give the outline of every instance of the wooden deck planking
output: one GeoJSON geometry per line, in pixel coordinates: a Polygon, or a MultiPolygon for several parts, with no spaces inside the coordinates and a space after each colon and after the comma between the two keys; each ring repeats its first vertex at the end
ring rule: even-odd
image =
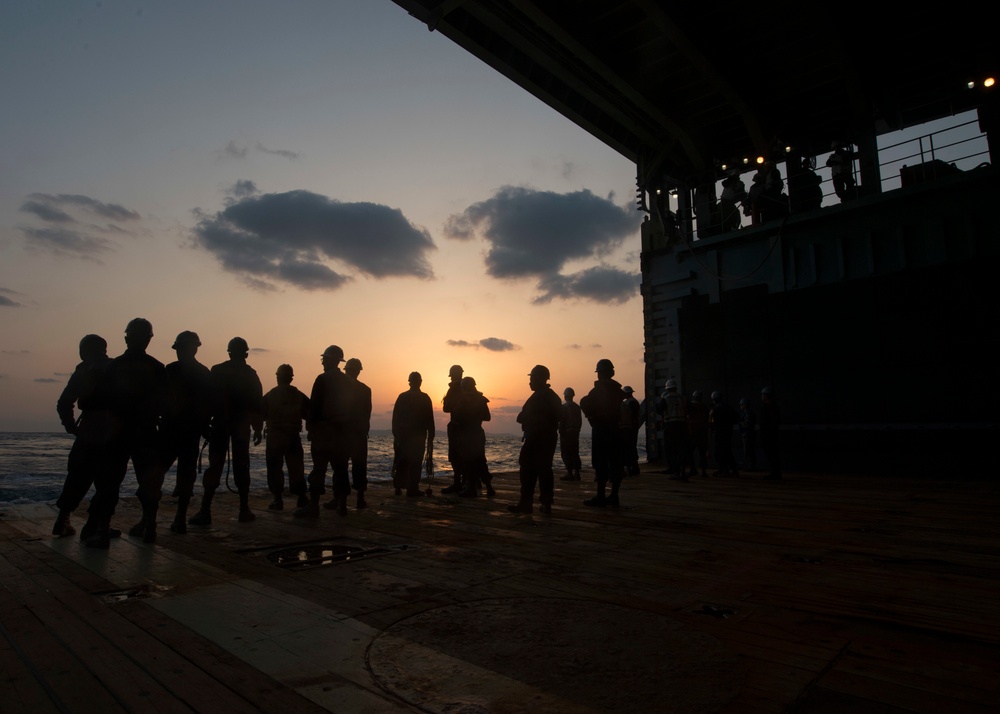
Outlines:
{"type": "MultiPolygon", "coordinates": [[[[594,491],[589,483],[559,485],[553,517],[508,514],[504,506],[516,499],[515,479],[497,477],[498,499],[468,501],[435,496],[417,501],[394,497],[377,486],[369,493],[370,511],[341,518],[325,510],[317,523],[294,521],[290,511],[266,513],[264,493],[253,500],[259,516],[255,524],[236,524],[228,498],[222,495],[213,527],[178,536],[165,530],[173,511],[164,503],[160,539],[146,571],[136,571],[134,553],[151,547],[131,542],[113,544],[100,578],[75,562],[59,577],[87,585],[89,595],[97,580],[151,582],[187,568],[189,584],[177,584],[175,594],[239,577],[312,602],[380,629],[443,605],[524,597],[562,598],[620,605],[658,613],[713,635],[739,657],[746,674],[743,689],[725,711],[824,711],[825,702],[847,704],[857,711],[983,711],[997,702],[1000,677],[1000,544],[992,523],[1000,498],[992,484],[821,477],[790,478],[779,485],[755,480],[698,479],[680,484],[646,472],[622,486],[622,509],[588,509],[580,503],[594,491]],[[245,549],[322,538],[335,542],[412,546],[409,551],[297,573],[282,571],[245,549]],[[729,619],[715,618],[703,610],[710,603],[735,610],[729,619]]],[[[249,686],[259,672],[140,600],[109,608],[165,648],[155,659],[206,669],[214,661],[230,662],[210,678],[249,686]]],[[[76,551],[43,535],[51,523],[41,518],[17,526],[42,540],[26,546],[37,555],[14,558],[14,570],[54,587],[56,563],[77,558],[76,551]]],[[[100,614],[53,598],[44,607],[54,621],[75,609],[77,619],[100,619],[100,614]]],[[[267,711],[295,692],[270,679],[275,699],[260,698],[252,704],[267,711]]],[[[29,681],[20,676],[3,686],[39,698],[29,681]]],[[[36,591],[23,583],[12,591],[16,599],[33,599],[36,591]]],[[[118,524],[130,524],[135,514],[126,498],[118,524]]],[[[165,689],[183,688],[183,682],[162,677],[165,689]]],[[[0,648],[0,661],[14,661],[11,651],[0,648]]],[[[119,624],[108,636],[128,637],[119,624]]]]}

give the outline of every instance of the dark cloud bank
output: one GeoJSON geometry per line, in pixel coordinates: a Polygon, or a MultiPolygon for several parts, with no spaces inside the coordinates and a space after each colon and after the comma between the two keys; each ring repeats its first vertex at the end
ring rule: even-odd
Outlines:
{"type": "Polygon", "coordinates": [[[241,276],[250,285],[259,289],[274,289],[278,283],[309,290],[335,290],[350,280],[354,271],[375,278],[403,277],[434,278],[427,254],[436,248],[427,231],[410,223],[400,210],[373,203],[345,203],[304,190],[282,193],[254,195],[255,187],[251,181],[239,181],[233,188],[234,199],[222,210],[210,216],[203,216],[194,230],[195,242],[213,254],[226,270],[241,276]],[[328,263],[337,262],[339,272],[328,263]]]}
{"type": "Polygon", "coordinates": [[[468,207],[463,213],[451,216],[445,227],[446,236],[458,240],[470,240],[479,235],[490,245],[485,260],[487,271],[491,276],[503,279],[535,278],[540,292],[532,301],[537,304],[544,304],[556,299],[585,299],[603,302],[625,302],[637,294],[640,276],[614,267],[602,265],[567,275],[561,272],[571,260],[603,257],[637,232],[641,219],[637,212],[616,205],[611,198],[603,199],[586,190],[565,194],[509,186],[501,188],[493,197],[468,207]]]}

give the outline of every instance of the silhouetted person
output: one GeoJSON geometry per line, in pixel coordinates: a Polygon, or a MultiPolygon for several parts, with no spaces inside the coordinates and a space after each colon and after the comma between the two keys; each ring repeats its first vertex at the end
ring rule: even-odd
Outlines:
{"type": "Polygon", "coordinates": [[[709,421],[715,445],[715,456],[719,471],[716,475],[738,477],[738,470],[733,451],[733,434],[734,426],[739,423],[739,414],[730,405],[725,402],[721,393],[715,390],[712,394],[713,405],[710,412],[709,421]]]}
{"type": "Polygon", "coordinates": [[[79,362],[57,402],[56,409],[65,432],[76,436],[67,460],[67,474],[62,491],[56,503],[59,512],[51,533],[60,537],[72,535],[76,532],[70,521],[72,512],[80,505],[104,465],[110,432],[109,414],[105,405],[101,404],[97,392],[101,373],[111,361],[107,354],[107,343],[101,336],[90,334],[83,337],[79,344],[79,362]],[[74,412],[74,404],[81,411],[78,419],[74,412]]]}
{"type": "Polygon", "coordinates": [[[756,471],[756,436],[757,420],[754,412],[746,398],[741,398],[739,405],[740,420],[739,425],[743,448],[743,469],[749,471],[756,471]]]}
{"type": "MultiPolygon", "coordinates": [[[[352,391],[351,395],[350,418],[348,428],[348,442],[352,484],[357,494],[356,508],[360,510],[367,507],[365,496],[368,484],[367,475],[368,445],[372,407],[372,398],[371,389],[358,378],[363,368],[359,358],[350,358],[345,364],[344,370],[351,381],[352,391]]],[[[324,504],[328,508],[336,507],[335,500],[324,504]]]]}
{"type": "Polygon", "coordinates": [[[213,394],[215,399],[209,443],[209,466],[204,472],[202,482],[204,491],[200,510],[187,521],[194,525],[211,525],[211,503],[220,484],[228,449],[233,479],[237,488],[240,503],[238,517],[239,522],[252,522],[256,517],[249,507],[250,472],[249,457],[251,434],[255,445],[261,442],[263,425],[262,386],[256,371],[247,364],[249,346],[242,337],[233,337],[226,348],[231,359],[211,367],[213,394]]]}
{"type": "Polygon", "coordinates": [[[546,366],[536,365],[529,374],[529,386],[532,392],[516,419],[522,429],[522,445],[519,458],[520,497],[518,503],[509,505],[507,510],[517,513],[532,514],[534,493],[537,484],[539,492],[540,512],[550,514],[554,497],[554,484],[553,461],[558,435],[558,428],[562,413],[560,398],[549,386],[550,372],[546,366]]]}
{"type": "Polygon", "coordinates": [[[564,400],[561,406],[561,416],[559,426],[559,441],[561,458],[566,469],[566,474],[560,480],[567,481],[580,481],[581,475],[582,461],[580,455],[580,432],[582,428],[582,411],[579,405],[573,401],[576,392],[568,386],[563,392],[564,400]]]}
{"type": "Polygon", "coordinates": [[[464,467],[464,486],[459,495],[466,497],[476,497],[480,495],[480,489],[485,485],[489,499],[495,495],[486,457],[486,436],[482,426],[483,422],[491,420],[489,401],[476,387],[476,381],[472,376],[465,376],[461,382],[461,391],[457,399],[452,402],[452,432],[451,440],[457,457],[464,467]]]}
{"type": "MultiPolygon", "coordinates": [[[[454,449],[453,424],[451,418],[446,426],[448,441],[448,459],[453,469],[453,483],[449,486],[442,489],[442,493],[460,493],[464,486],[464,466],[461,461],[460,450],[454,449]]],[[[443,399],[442,410],[447,414],[451,415],[454,403],[461,395],[461,381],[465,370],[459,365],[453,365],[449,371],[450,380],[447,392],[443,399]]]]}
{"type": "Polygon", "coordinates": [[[853,174],[853,161],[854,153],[851,146],[835,141],[831,144],[832,152],[825,163],[831,170],[831,177],[835,192],[842,203],[856,197],[855,188],[855,182],[853,174]]]}
{"type": "Polygon", "coordinates": [[[678,390],[678,386],[676,380],[672,378],[667,380],[665,390],[661,396],[663,412],[664,434],[664,441],[669,478],[676,480],[687,480],[685,469],[685,458],[688,451],[687,446],[687,403],[678,390]]]}
{"type": "Polygon", "coordinates": [[[396,468],[394,476],[394,484],[397,495],[405,488],[407,497],[419,497],[424,495],[419,486],[422,465],[431,463],[433,455],[433,441],[435,429],[432,403],[429,396],[421,391],[422,377],[418,372],[411,372],[408,378],[409,390],[402,393],[397,397],[392,414],[392,431],[396,456],[396,468]]]}
{"type": "Polygon", "coordinates": [[[623,390],[626,396],[621,405],[620,429],[623,453],[623,459],[627,475],[632,476],[638,476],[640,472],[638,460],[637,438],[639,429],[641,425],[641,407],[639,402],[633,397],[634,391],[631,386],[625,386],[623,390]]]}
{"type": "Polygon", "coordinates": [[[719,202],[723,232],[737,230],[741,224],[741,219],[739,206],[747,200],[747,195],[745,186],[738,172],[729,175],[721,182],[723,189],[719,202]]]}
{"type": "Polygon", "coordinates": [[[709,444],[709,407],[703,403],[700,391],[695,390],[692,395],[691,399],[686,406],[687,426],[687,433],[691,463],[689,476],[696,477],[700,463],[702,477],[707,477],[708,452],[709,444]]]}
{"type": "Polygon", "coordinates": [[[820,177],[814,170],[813,160],[805,157],[802,161],[801,173],[797,176],[794,191],[790,187],[792,208],[793,212],[802,212],[814,210],[821,207],[823,196],[820,177]]]}
{"type": "Polygon", "coordinates": [[[762,404],[759,414],[759,429],[761,445],[768,462],[769,472],[765,478],[779,481],[782,477],[780,461],[779,438],[779,430],[781,421],[778,407],[773,398],[771,387],[763,387],[761,394],[762,404]]]}
{"type": "Polygon", "coordinates": [[[596,366],[597,379],[589,393],[581,399],[581,407],[592,428],[592,461],[599,492],[592,498],[584,501],[584,505],[598,507],[619,506],[619,490],[623,472],[623,463],[620,430],[620,413],[625,394],[620,383],[613,379],[615,372],[613,363],[608,359],[600,359],[596,366]],[[606,495],[606,488],[610,481],[611,493],[606,495]]]}
{"type": "Polygon", "coordinates": [[[94,523],[84,526],[87,546],[106,549],[113,534],[109,524],[118,503],[120,487],[131,460],[138,483],[137,495],[142,506],[143,519],[130,530],[131,534],[142,536],[145,542],[153,542],[156,537],[156,515],[164,473],[161,464],[157,426],[161,412],[164,381],[164,365],[145,352],[153,336],[151,322],[142,318],[134,318],[125,328],[126,351],[111,362],[104,371],[98,388],[110,411],[112,436],[109,443],[107,465],[95,481],[95,492],[90,511],[94,523]]]}
{"type": "Polygon", "coordinates": [[[350,493],[348,428],[351,415],[351,398],[353,386],[348,376],[341,371],[339,365],[344,359],[343,349],[336,345],[329,345],[321,356],[323,372],[316,377],[310,395],[310,415],[307,421],[307,434],[310,441],[313,466],[308,478],[310,496],[309,502],[295,511],[296,518],[318,518],[320,498],[326,491],[326,475],[328,467],[332,469],[334,508],[340,515],[347,515],[347,498],[350,493]]]}
{"type": "Polygon", "coordinates": [[[263,396],[263,420],[265,424],[265,458],[268,487],[273,496],[273,502],[268,506],[269,510],[282,510],[285,484],[283,466],[287,466],[289,491],[298,498],[298,507],[305,506],[308,499],[304,468],[304,451],[300,436],[303,422],[309,415],[309,398],[290,383],[294,380],[294,370],[289,364],[281,364],[276,371],[276,385],[263,396]]]}
{"type": "Polygon", "coordinates": [[[202,345],[196,332],[185,331],[178,334],[172,346],[178,359],[166,366],[161,427],[161,467],[164,474],[176,460],[176,493],[178,500],[177,511],[169,529],[176,533],[187,533],[187,512],[196,482],[201,439],[208,434],[213,404],[213,385],[210,370],[195,359],[198,349],[202,345]]]}
{"type": "Polygon", "coordinates": [[[751,179],[751,185],[747,193],[746,199],[744,203],[744,214],[750,216],[753,225],[758,225],[764,221],[764,210],[765,174],[763,168],[759,168],[754,174],[751,179]]]}

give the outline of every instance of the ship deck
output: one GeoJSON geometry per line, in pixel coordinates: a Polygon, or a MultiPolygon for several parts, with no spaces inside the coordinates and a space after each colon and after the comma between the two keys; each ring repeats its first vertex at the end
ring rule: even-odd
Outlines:
{"type": "MultiPolygon", "coordinates": [[[[516,498],[516,475],[497,475],[498,498],[465,500],[440,495],[406,500],[384,485],[372,485],[369,509],[342,517],[324,509],[318,522],[295,520],[290,509],[269,513],[266,493],[254,494],[255,523],[239,524],[233,495],[217,496],[212,526],[177,535],[165,528],[174,506],[165,498],[158,541],[152,545],[124,536],[104,552],[83,548],[76,537],[54,538],[49,533],[55,513],[49,504],[5,505],[0,515],[0,709],[4,712],[443,712],[469,714],[488,712],[994,712],[1000,702],[1000,498],[996,483],[788,473],[781,483],[750,476],[672,481],[645,464],[642,475],[625,481],[620,509],[585,508],[593,482],[558,482],[554,514],[513,515],[505,507],[516,498]]],[[[124,498],[115,521],[120,528],[138,519],[135,500],[124,498]]]]}

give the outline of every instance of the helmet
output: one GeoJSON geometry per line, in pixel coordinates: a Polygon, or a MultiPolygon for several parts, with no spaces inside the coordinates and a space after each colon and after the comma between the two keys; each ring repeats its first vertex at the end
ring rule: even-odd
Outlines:
{"type": "Polygon", "coordinates": [[[449,376],[453,377],[457,375],[457,376],[461,376],[464,372],[463,368],[458,364],[452,366],[449,370],[449,376]]]}
{"type": "Polygon", "coordinates": [[[672,378],[667,380],[665,387],[666,390],[677,390],[677,381],[672,378]]]}
{"type": "Polygon", "coordinates": [[[331,345],[326,348],[322,354],[323,357],[327,357],[335,360],[337,364],[343,361],[344,355],[343,350],[339,346],[331,345]]]}
{"type": "Polygon", "coordinates": [[[626,386],[622,388],[624,392],[630,395],[634,393],[634,389],[630,386],[626,386]]]}
{"type": "Polygon", "coordinates": [[[610,359],[602,359],[597,362],[595,372],[614,372],[614,366],[610,359]]]}
{"type": "Polygon", "coordinates": [[[241,337],[234,337],[229,342],[227,346],[227,352],[231,354],[236,353],[249,353],[249,347],[247,341],[241,337]]]}
{"type": "Polygon", "coordinates": [[[200,338],[194,331],[183,331],[177,335],[171,349],[177,349],[183,346],[201,346],[200,338]]]}
{"type": "Polygon", "coordinates": [[[711,398],[713,402],[719,402],[722,400],[722,396],[721,392],[717,391],[713,391],[711,395],[711,398]]]}
{"type": "Polygon", "coordinates": [[[293,369],[290,364],[282,364],[277,367],[276,374],[278,375],[282,374],[286,374],[290,376],[294,376],[293,369]]]}
{"type": "Polygon", "coordinates": [[[739,402],[740,407],[741,406],[745,406],[749,405],[749,401],[745,398],[741,398],[739,402]]]}
{"type": "Polygon", "coordinates": [[[474,389],[476,386],[476,382],[474,378],[470,376],[466,376],[461,381],[461,385],[463,389],[468,388],[474,389]]]}
{"type": "Polygon", "coordinates": [[[762,388],[761,393],[763,395],[770,395],[771,393],[771,387],[767,386],[766,386],[762,388]]]}
{"type": "Polygon", "coordinates": [[[131,334],[153,336],[152,324],[147,320],[143,318],[133,318],[127,325],[125,329],[125,334],[131,334]]]}
{"type": "Polygon", "coordinates": [[[568,396],[571,397],[575,396],[575,391],[572,387],[568,387],[563,392],[564,396],[568,396]]]}
{"type": "Polygon", "coordinates": [[[701,396],[701,392],[697,390],[695,390],[692,394],[692,398],[691,396],[692,401],[696,402],[700,402],[702,397],[701,396]]]}
{"type": "Polygon", "coordinates": [[[548,368],[542,365],[538,365],[534,366],[528,376],[538,377],[546,381],[550,379],[550,373],[548,368]]]}
{"type": "Polygon", "coordinates": [[[362,372],[363,368],[361,361],[356,358],[351,358],[346,361],[344,369],[347,370],[355,369],[362,372]]]}

